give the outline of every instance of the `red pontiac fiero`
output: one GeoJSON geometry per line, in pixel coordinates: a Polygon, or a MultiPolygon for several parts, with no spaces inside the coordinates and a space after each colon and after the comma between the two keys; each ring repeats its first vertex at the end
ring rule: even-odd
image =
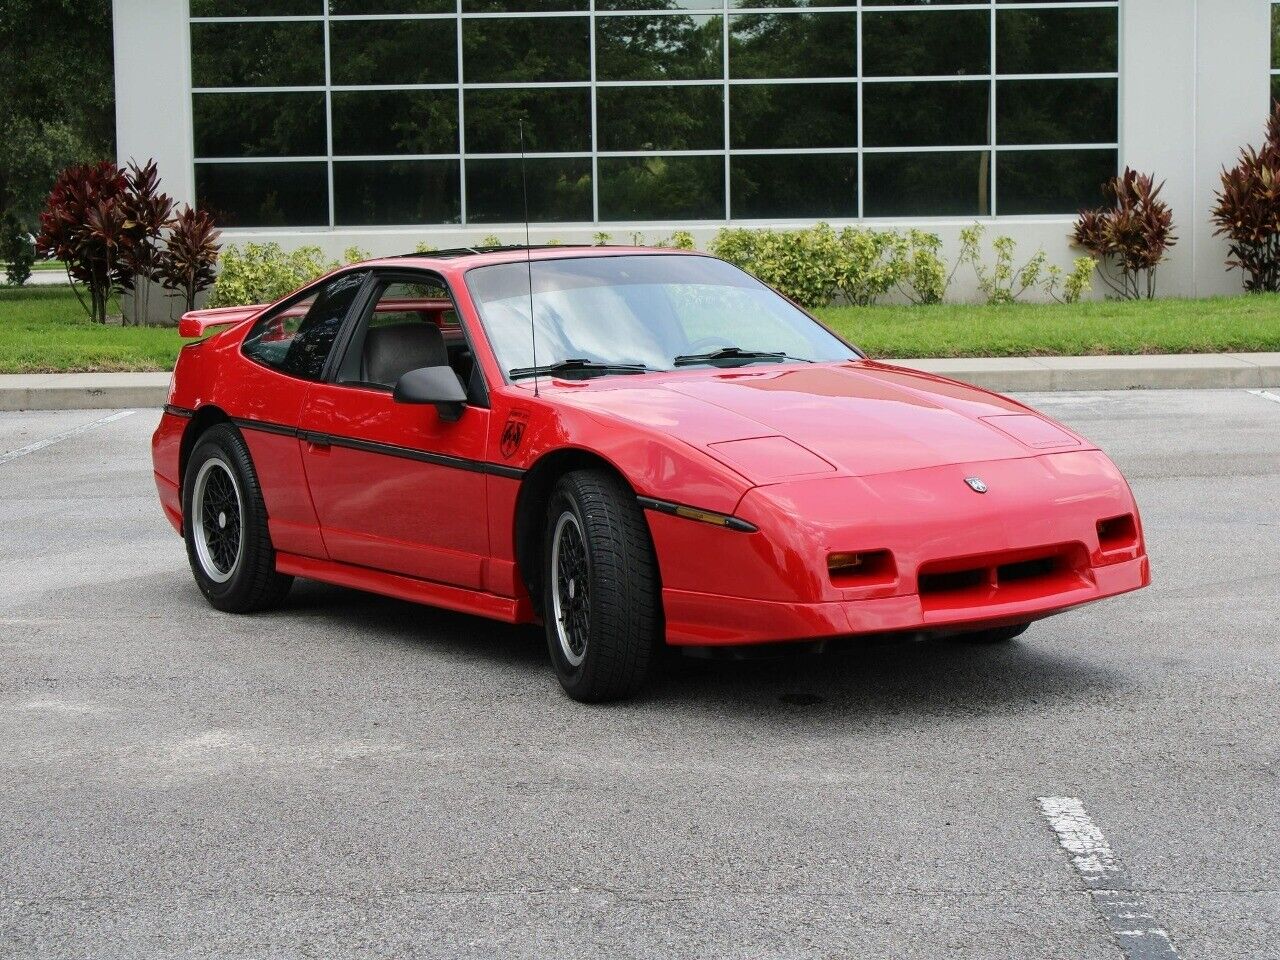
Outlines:
{"type": "Polygon", "coordinates": [[[366,262],[337,271],[270,306],[197,311],[183,317],[181,333],[203,338],[182,349],[152,451],[163,512],[182,535],[199,589],[221,611],[250,612],[277,604],[298,575],[514,623],[543,622],[557,678],[572,697],[589,702],[624,697],[639,689],[663,645],[706,648],[893,632],[951,634],[987,641],[1010,640],[1037,619],[1150,583],[1139,510],[1122,475],[1091,442],[1015,401],[962,383],[868,359],[790,302],[734,266],[698,253],[649,249],[552,247],[460,250],[366,262]]]}

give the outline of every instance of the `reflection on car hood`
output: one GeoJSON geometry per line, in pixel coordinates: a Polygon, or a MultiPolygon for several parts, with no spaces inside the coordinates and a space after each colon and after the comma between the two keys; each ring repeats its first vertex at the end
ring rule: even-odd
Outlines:
{"type": "Polygon", "coordinates": [[[1026,457],[1056,450],[1094,449],[1087,441],[1006,398],[925,373],[868,361],[850,363],[702,371],[693,376],[622,378],[594,381],[588,389],[564,390],[564,402],[668,434],[707,451],[755,483],[776,482],[785,477],[824,473],[862,476],[951,464],[1026,457]],[[792,443],[739,444],[730,442],[764,437],[784,437],[792,443]]]}

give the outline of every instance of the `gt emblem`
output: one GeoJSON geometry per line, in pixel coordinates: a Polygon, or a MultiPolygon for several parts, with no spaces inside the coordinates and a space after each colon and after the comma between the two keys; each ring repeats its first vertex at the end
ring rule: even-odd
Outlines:
{"type": "Polygon", "coordinates": [[[981,494],[985,494],[989,489],[986,483],[980,477],[965,477],[965,483],[975,492],[981,494]]]}
{"type": "Polygon", "coordinates": [[[504,459],[508,459],[515,454],[521,443],[526,424],[524,420],[514,416],[505,424],[500,441],[500,451],[504,459]]]}

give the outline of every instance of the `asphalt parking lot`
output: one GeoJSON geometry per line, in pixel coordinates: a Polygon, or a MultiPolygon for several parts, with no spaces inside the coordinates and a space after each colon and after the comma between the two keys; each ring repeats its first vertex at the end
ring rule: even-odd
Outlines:
{"type": "Polygon", "coordinates": [[[1280,958],[1280,398],[1240,391],[1036,395],[1027,399],[1094,438],[1128,474],[1144,514],[1156,585],[1149,590],[1063,615],[998,649],[939,642],[851,643],[823,658],[713,665],[669,675],[640,702],[586,709],[559,692],[538,633],[311,583],[297,585],[284,611],[247,618],[218,614],[197,594],[180,541],[162,519],[150,479],[148,440],[158,415],[149,409],[92,426],[109,411],[0,415],[0,957],[577,957],[1120,958],[1122,951],[1036,803],[1039,796],[1078,798],[1127,870],[1128,883],[1184,958],[1280,958]],[[11,453],[78,427],[85,429],[16,457],[11,453]]]}

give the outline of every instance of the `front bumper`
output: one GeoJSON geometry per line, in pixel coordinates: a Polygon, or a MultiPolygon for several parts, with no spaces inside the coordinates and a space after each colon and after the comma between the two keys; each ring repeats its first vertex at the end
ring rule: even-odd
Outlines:
{"type": "Polygon", "coordinates": [[[728,646],[894,632],[950,632],[1026,623],[1058,614],[1073,607],[1140,589],[1150,584],[1149,558],[1144,557],[1094,570],[1094,582],[1063,593],[943,610],[929,610],[917,594],[863,600],[801,603],[756,600],[670,589],[663,589],[668,644],[679,646],[728,646]]]}
{"type": "Polygon", "coordinates": [[[1083,451],[1010,460],[953,465],[864,477],[841,477],[787,482],[750,490],[735,513],[758,528],[755,534],[716,530],[683,519],[649,515],[661,570],[667,638],[672,645],[732,645],[888,632],[965,630],[1024,623],[1149,585],[1150,573],[1136,505],[1124,479],[1102,452],[1083,451]],[[830,553],[876,551],[892,553],[892,566],[866,578],[833,578],[827,568],[830,553]],[[1130,517],[1128,539],[1105,541],[1098,522],[1130,517]],[[978,495],[964,480],[977,476],[985,481],[989,492],[978,495]]]}

